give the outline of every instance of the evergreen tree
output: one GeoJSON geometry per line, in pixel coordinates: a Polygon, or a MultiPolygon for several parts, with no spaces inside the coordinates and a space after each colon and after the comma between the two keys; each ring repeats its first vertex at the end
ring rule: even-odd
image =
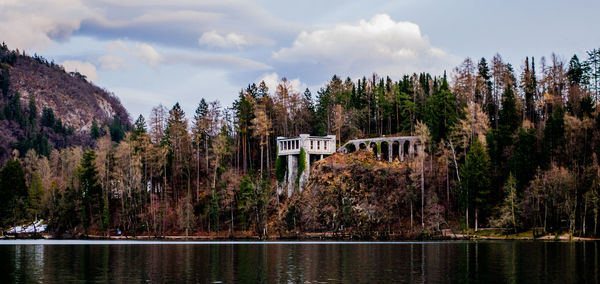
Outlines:
{"type": "Polygon", "coordinates": [[[37,112],[36,102],[35,99],[35,95],[31,95],[30,97],[29,104],[28,115],[29,113],[27,125],[28,124],[30,128],[29,130],[34,133],[38,131],[37,112]]]}
{"type": "Polygon", "coordinates": [[[502,96],[502,107],[499,113],[499,127],[507,134],[505,135],[511,136],[518,128],[521,124],[521,117],[520,113],[517,109],[515,96],[514,91],[511,85],[507,85],[504,92],[502,96]]]}
{"type": "MultiPolygon", "coordinates": [[[[92,124],[90,130],[90,135],[91,139],[96,140],[102,136],[100,129],[99,125],[98,127],[98,122],[94,119],[92,122],[92,124]]],[[[51,112],[51,109],[50,110],[51,112]]],[[[53,117],[52,118],[53,120],[53,117]]]]}
{"type": "Polygon", "coordinates": [[[37,220],[42,212],[42,199],[44,190],[41,178],[39,172],[35,171],[32,175],[30,184],[28,192],[28,217],[32,219],[37,220]]]}
{"type": "Polygon", "coordinates": [[[0,66],[0,93],[1,97],[5,98],[8,97],[9,93],[10,81],[9,75],[8,68],[1,68],[0,66]]]}
{"type": "Polygon", "coordinates": [[[329,110],[332,104],[332,100],[329,88],[321,88],[318,92],[317,102],[316,107],[316,111],[315,115],[316,115],[314,127],[313,132],[317,135],[327,135],[329,128],[328,129],[329,123],[329,110]]]}
{"type": "Polygon", "coordinates": [[[441,86],[427,101],[428,109],[426,120],[428,125],[431,130],[432,137],[434,141],[439,141],[442,139],[446,139],[450,130],[458,120],[456,96],[451,92],[447,81],[443,79],[441,86]]]}
{"type": "Polygon", "coordinates": [[[41,121],[41,125],[47,127],[53,127],[55,123],[55,116],[52,108],[48,108],[44,107],[42,111],[41,121]]]}
{"type": "Polygon", "coordinates": [[[476,92],[475,97],[476,101],[481,100],[482,105],[482,109],[488,114],[489,120],[491,126],[496,126],[495,117],[495,113],[497,106],[492,96],[492,84],[490,71],[489,67],[485,58],[481,58],[480,62],[478,64],[478,76],[476,92]]]}
{"type": "Polygon", "coordinates": [[[10,98],[9,103],[5,105],[5,110],[4,112],[6,119],[15,121],[16,122],[22,127],[24,127],[26,123],[25,122],[25,118],[21,107],[20,94],[19,92],[15,92],[13,96],[10,98]]]}
{"type": "Polygon", "coordinates": [[[467,221],[468,223],[468,213],[471,208],[475,210],[475,220],[476,228],[477,230],[479,213],[485,213],[485,210],[489,207],[488,196],[490,193],[490,163],[488,155],[478,137],[476,137],[468,152],[465,163],[461,170],[460,199],[463,207],[466,211],[467,221]]]}
{"type": "Polygon", "coordinates": [[[565,141],[564,132],[565,134],[564,117],[564,108],[559,104],[553,107],[554,108],[546,122],[543,134],[543,148],[545,161],[545,165],[549,166],[551,162],[557,161],[557,154],[561,153],[560,149],[563,147],[565,141]]]}
{"type": "Polygon", "coordinates": [[[517,135],[517,138],[514,143],[512,154],[509,160],[509,171],[511,175],[514,175],[517,181],[518,190],[523,191],[535,174],[539,164],[536,146],[537,144],[537,138],[535,129],[527,130],[523,128],[520,128],[517,135]]]}
{"type": "Polygon", "coordinates": [[[242,158],[242,168],[244,173],[248,171],[249,151],[250,140],[251,134],[251,130],[250,126],[251,122],[254,117],[253,97],[256,96],[251,93],[252,87],[251,89],[250,85],[246,91],[242,90],[239,95],[239,99],[235,101],[233,106],[235,111],[236,116],[238,120],[239,133],[241,145],[242,158]]]}
{"type": "Polygon", "coordinates": [[[527,57],[525,61],[525,71],[522,79],[523,87],[525,98],[525,110],[526,118],[530,121],[534,123],[537,121],[535,106],[535,100],[537,93],[537,79],[535,73],[535,65],[533,56],[531,59],[531,67],[529,63],[529,58],[527,57]]]}
{"type": "Polygon", "coordinates": [[[25,216],[25,211],[28,193],[23,168],[18,160],[13,159],[9,159],[0,172],[0,227],[7,228],[8,226],[12,226],[21,221],[25,216]]]}
{"type": "Polygon", "coordinates": [[[81,213],[84,227],[86,230],[97,221],[102,221],[101,215],[105,205],[104,206],[105,199],[102,192],[102,188],[98,180],[98,174],[95,162],[96,158],[96,154],[94,150],[89,150],[84,153],[78,169],[79,188],[83,205],[81,213]]]}
{"type": "Polygon", "coordinates": [[[125,130],[122,123],[117,115],[115,115],[112,122],[109,127],[109,131],[111,136],[111,139],[115,142],[119,142],[124,138],[125,134],[125,130]]]}
{"type": "Polygon", "coordinates": [[[134,128],[132,132],[133,136],[132,135],[132,139],[136,139],[137,136],[147,133],[146,124],[145,118],[140,114],[136,120],[134,124],[134,128]]]}
{"type": "Polygon", "coordinates": [[[583,67],[576,54],[575,56],[574,54],[569,63],[569,67],[567,72],[567,76],[570,85],[580,85],[583,81],[584,71],[583,67]]]}

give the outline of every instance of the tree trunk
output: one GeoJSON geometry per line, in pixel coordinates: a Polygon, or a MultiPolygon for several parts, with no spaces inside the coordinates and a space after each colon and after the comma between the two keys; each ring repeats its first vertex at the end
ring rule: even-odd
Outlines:
{"type": "Polygon", "coordinates": [[[410,230],[412,233],[413,229],[413,203],[411,200],[410,205],[410,230]]]}
{"type": "Polygon", "coordinates": [[[446,205],[446,218],[448,218],[449,210],[450,206],[450,202],[449,185],[449,167],[447,163],[446,164],[446,192],[447,196],[446,205]]]}
{"type": "Polygon", "coordinates": [[[514,199],[512,199],[511,202],[511,210],[512,220],[513,224],[514,232],[517,233],[516,222],[515,212],[515,208],[514,199]]]}
{"type": "Polygon", "coordinates": [[[421,157],[421,220],[422,226],[424,229],[424,157],[421,157]]]}
{"type": "Polygon", "coordinates": [[[459,168],[457,162],[455,151],[453,146],[452,141],[453,140],[449,139],[449,144],[451,148],[453,156],[453,158],[455,166],[456,173],[458,182],[460,183],[461,182],[459,172],[459,168]]]}
{"type": "Polygon", "coordinates": [[[586,222],[587,206],[587,197],[584,202],[584,210],[583,215],[582,226],[583,236],[585,236],[586,232],[586,222]]]}
{"type": "Polygon", "coordinates": [[[270,157],[270,141],[269,136],[267,136],[266,151],[266,162],[267,174],[269,178],[271,175],[270,157]]]}
{"type": "Polygon", "coordinates": [[[199,153],[200,144],[198,140],[197,147],[197,167],[196,186],[196,202],[200,201],[199,200],[200,186],[199,179],[200,181],[200,151],[199,153]]]}
{"type": "Polygon", "coordinates": [[[261,144],[260,148],[261,150],[261,157],[260,166],[260,170],[261,180],[263,177],[263,149],[264,147],[262,143],[261,144]]]}
{"type": "Polygon", "coordinates": [[[479,231],[478,230],[478,209],[475,209],[475,232],[479,231]]]}
{"type": "Polygon", "coordinates": [[[468,236],[469,224],[469,209],[467,205],[466,210],[465,218],[466,222],[466,230],[468,236]]]}
{"type": "Polygon", "coordinates": [[[547,232],[547,204],[545,204],[544,207],[545,207],[544,218],[544,232],[547,232]]]}
{"type": "Polygon", "coordinates": [[[232,199],[232,202],[230,210],[231,223],[230,224],[230,234],[231,238],[234,238],[234,217],[233,213],[234,203],[232,199]]]}

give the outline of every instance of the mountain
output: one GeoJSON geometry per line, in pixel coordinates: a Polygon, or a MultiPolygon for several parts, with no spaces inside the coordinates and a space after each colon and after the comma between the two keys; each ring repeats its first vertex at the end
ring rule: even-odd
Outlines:
{"type": "Polygon", "coordinates": [[[19,52],[10,50],[3,43],[0,48],[0,163],[10,156],[13,149],[18,149],[22,156],[26,150],[33,148],[42,154],[48,153],[52,147],[59,148],[75,145],[90,145],[92,141],[89,133],[95,120],[100,127],[109,126],[115,121],[125,129],[130,128],[130,121],[128,113],[115,95],[89,82],[84,75],[76,72],[66,72],[63,67],[36,55],[29,56],[19,52]]]}

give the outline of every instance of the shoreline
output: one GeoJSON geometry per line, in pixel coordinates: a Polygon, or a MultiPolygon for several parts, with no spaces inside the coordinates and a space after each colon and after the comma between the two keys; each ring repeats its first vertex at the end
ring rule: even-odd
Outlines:
{"type": "Polygon", "coordinates": [[[284,242],[364,242],[430,242],[477,241],[537,241],[546,242],[550,241],[565,242],[600,241],[600,238],[570,236],[569,234],[555,235],[545,235],[536,237],[519,235],[490,236],[474,234],[452,233],[448,233],[430,238],[406,238],[395,236],[383,238],[360,238],[335,235],[331,233],[305,233],[305,234],[290,236],[273,236],[265,238],[249,235],[234,237],[223,235],[193,235],[189,236],[181,235],[172,235],[158,236],[148,235],[126,236],[84,235],[77,237],[58,237],[47,234],[42,234],[27,236],[26,235],[18,236],[11,235],[7,236],[0,236],[0,241],[5,240],[37,240],[94,241],[158,241],[193,242],[197,241],[204,242],[284,242]]]}

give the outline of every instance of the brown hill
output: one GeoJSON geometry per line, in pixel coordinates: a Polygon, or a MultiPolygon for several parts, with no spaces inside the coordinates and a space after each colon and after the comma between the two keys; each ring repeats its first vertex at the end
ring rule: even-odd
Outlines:
{"type": "Polygon", "coordinates": [[[26,56],[18,56],[13,65],[9,67],[10,89],[11,94],[17,91],[21,94],[21,101],[23,106],[27,105],[31,95],[35,95],[37,109],[40,115],[44,107],[52,108],[56,117],[60,119],[67,125],[73,126],[76,132],[89,130],[94,119],[101,122],[111,119],[116,115],[123,122],[129,122],[128,113],[116,96],[103,89],[88,82],[84,77],[77,73],[68,73],[60,66],[49,63],[41,58],[34,58],[26,56]]]}
{"type": "MultiPolygon", "coordinates": [[[[94,142],[90,134],[94,119],[99,127],[108,126],[117,134],[130,127],[129,115],[117,97],[105,90],[89,82],[80,73],[66,72],[63,67],[36,55],[31,57],[17,51],[12,51],[4,44],[0,44],[0,165],[12,155],[13,150],[17,149],[22,156],[30,149],[47,156],[53,148],[62,148],[76,145],[87,146],[94,142]]],[[[122,135],[115,135],[114,139],[120,139],[122,135]]]]}

